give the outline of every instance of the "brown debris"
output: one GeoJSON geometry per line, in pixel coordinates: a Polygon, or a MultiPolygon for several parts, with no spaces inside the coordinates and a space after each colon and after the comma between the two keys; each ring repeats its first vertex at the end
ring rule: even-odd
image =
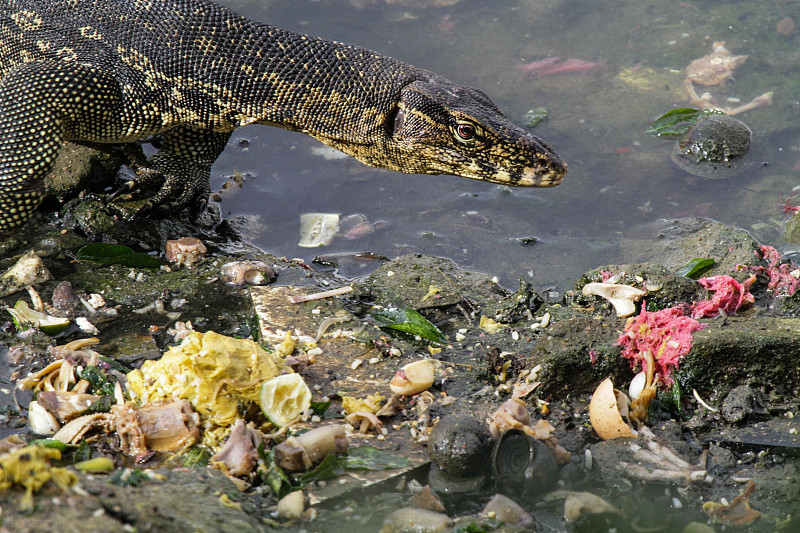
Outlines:
{"type": "Polygon", "coordinates": [[[739,495],[728,505],[715,502],[705,502],[702,507],[706,513],[714,522],[728,526],[740,527],[751,524],[763,514],[751,508],[749,503],[749,499],[755,489],[755,482],[749,481],[743,492],[739,495]]]}
{"type": "Polygon", "coordinates": [[[246,424],[245,419],[238,419],[234,425],[224,447],[210,459],[210,465],[232,477],[249,475],[257,465],[258,458],[257,447],[263,441],[264,435],[253,427],[252,423],[246,424]]]}
{"type": "Polygon", "coordinates": [[[187,400],[182,399],[166,403],[157,402],[135,409],[132,404],[116,405],[111,409],[116,417],[116,427],[122,449],[125,453],[137,456],[145,455],[151,451],[175,451],[195,443],[199,437],[199,415],[195,412],[187,400]]]}

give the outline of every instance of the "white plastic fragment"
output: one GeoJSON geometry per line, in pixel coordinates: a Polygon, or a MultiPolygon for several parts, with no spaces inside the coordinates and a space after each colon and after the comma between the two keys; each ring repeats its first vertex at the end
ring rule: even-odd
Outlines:
{"type": "Polygon", "coordinates": [[[327,213],[305,213],[300,216],[300,237],[298,245],[302,247],[316,247],[328,245],[336,234],[338,230],[339,222],[339,215],[327,213]]]}

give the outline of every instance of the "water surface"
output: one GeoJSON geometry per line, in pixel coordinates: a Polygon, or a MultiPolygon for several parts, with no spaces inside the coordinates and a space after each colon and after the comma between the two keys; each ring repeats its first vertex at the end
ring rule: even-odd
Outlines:
{"type": "Polygon", "coordinates": [[[279,0],[267,3],[244,0],[227,0],[227,4],[249,16],[285,28],[364,46],[484,90],[518,123],[530,108],[545,107],[550,116],[532,131],[552,144],[570,165],[567,179],[556,189],[513,189],[456,177],[409,175],[367,167],[351,158],[326,160],[318,142],[303,135],[257,125],[239,129],[214,169],[214,186],[240,171],[247,179],[241,192],[223,198],[225,216],[252,215],[249,240],[271,253],[310,260],[319,253],[369,251],[393,257],[403,253],[418,252],[450,257],[462,267],[495,275],[510,288],[523,276],[537,286],[569,288],[583,272],[600,264],[622,262],[619,243],[630,229],[665,217],[706,216],[747,229],[763,242],[779,246],[784,218],[780,203],[793,194],[800,157],[796,117],[798,112],[799,32],[784,36],[775,30],[790,3],[700,2],[465,0],[448,7],[414,8],[380,1],[359,9],[346,0],[279,0]],[[725,85],[705,87],[723,106],[746,102],[765,92],[774,91],[774,106],[740,116],[756,134],[749,167],[736,177],[722,180],[698,179],[674,167],[668,159],[673,143],[643,133],[652,119],[671,108],[688,106],[683,69],[693,60],[710,53],[714,41],[724,41],[733,54],[750,56],[725,85]],[[297,247],[300,213],[315,211],[362,215],[378,229],[356,240],[338,238],[326,248],[308,249],[297,247]],[[603,64],[593,71],[524,77],[517,66],[549,57],[574,58],[603,64]]]}

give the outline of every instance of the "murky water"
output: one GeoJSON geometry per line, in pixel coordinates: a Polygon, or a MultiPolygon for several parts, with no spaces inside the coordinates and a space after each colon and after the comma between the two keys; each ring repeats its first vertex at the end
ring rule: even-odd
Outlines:
{"type": "Polygon", "coordinates": [[[361,45],[437,72],[457,82],[478,87],[488,93],[509,116],[520,122],[528,109],[545,106],[550,116],[532,131],[552,144],[569,163],[569,175],[557,189],[511,189],[456,177],[407,175],[367,167],[350,158],[327,160],[319,142],[299,134],[258,126],[239,129],[214,169],[216,186],[237,171],[248,177],[241,193],[227,195],[222,203],[226,216],[251,215],[250,241],[273,253],[310,260],[319,253],[370,251],[392,257],[411,251],[450,257],[463,267],[497,275],[506,286],[514,286],[521,275],[542,288],[553,285],[568,288],[581,273],[600,264],[623,261],[618,245],[630,228],[662,218],[706,216],[744,227],[765,243],[778,244],[785,216],[779,204],[793,193],[800,156],[796,118],[798,114],[799,30],[787,36],[775,30],[790,3],[706,2],[607,2],[503,0],[465,0],[448,7],[410,8],[396,2],[359,2],[369,6],[358,9],[345,0],[279,0],[269,3],[229,0],[228,4],[249,16],[285,28],[361,45]],[[756,134],[749,167],[737,177],[723,180],[697,179],[675,168],[668,159],[673,143],[643,133],[652,119],[671,108],[689,106],[682,70],[693,60],[710,53],[714,41],[724,41],[734,55],[750,55],[725,85],[705,87],[721,105],[733,107],[773,90],[774,106],[745,113],[742,117],[756,134]],[[376,225],[376,232],[351,241],[341,237],[325,248],[298,248],[300,213],[317,211],[361,215],[376,225]],[[519,65],[549,57],[574,58],[603,64],[592,71],[524,77],[519,65]]]}

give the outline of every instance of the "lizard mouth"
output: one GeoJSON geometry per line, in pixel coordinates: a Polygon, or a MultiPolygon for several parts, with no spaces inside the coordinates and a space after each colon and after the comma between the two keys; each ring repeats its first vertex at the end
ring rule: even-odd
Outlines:
{"type": "Polygon", "coordinates": [[[539,166],[528,167],[524,168],[518,180],[514,185],[526,187],[554,187],[560,184],[567,173],[568,168],[565,162],[559,158],[550,160],[539,166]]]}

